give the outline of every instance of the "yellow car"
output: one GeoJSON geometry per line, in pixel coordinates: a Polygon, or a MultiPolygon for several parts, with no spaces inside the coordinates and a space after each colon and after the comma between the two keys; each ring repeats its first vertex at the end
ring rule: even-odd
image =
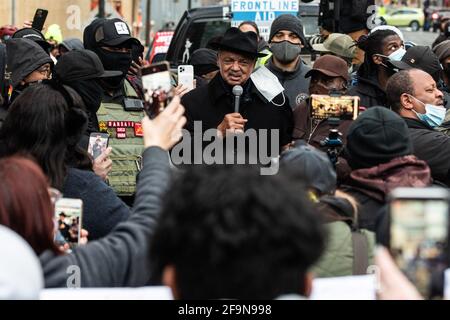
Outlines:
{"type": "Polygon", "coordinates": [[[399,27],[410,27],[413,31],[417,31],[423,26],[425,21],[425,17],[422,9],[418,8],[414,8],[404,7],[405,8],[400,8],[389,11],[385,14],[379,16],[383,24],[399,27]]]}

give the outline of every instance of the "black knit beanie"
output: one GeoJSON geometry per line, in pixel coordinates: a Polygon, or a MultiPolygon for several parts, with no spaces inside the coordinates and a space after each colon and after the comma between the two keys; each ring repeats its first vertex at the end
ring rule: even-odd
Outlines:
{"type": "Polygon", "coordinates": [[[381,164],[387,163],[396,158],[413,154],[413,147],[408,128],[405,121],[399,115],[384,107],[372,107],[361,114],[358,118],[351,126],[348,132],[345,154],[349,163],[353,170],[369,168],[377,166],[381,164]]]}
{"type": "Polygon", "coordinates": [[[276,18],[273,22],[270,33],[269,42],[270,43],[275,35],[282,30],[287,30],[292,32],[296,34],[301,40],[303,45],[307,45],[306,39],[304,33],[302,24],[300,19],[294,15],[288,14],[283,14],[276,18]]]}

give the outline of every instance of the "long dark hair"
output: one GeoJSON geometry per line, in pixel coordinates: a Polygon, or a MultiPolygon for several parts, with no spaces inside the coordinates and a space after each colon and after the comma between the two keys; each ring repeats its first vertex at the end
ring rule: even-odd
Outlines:
{"type": "Polygon", "coordinates": [[[373,62],[372,56],[376,54],[382,54],[383,49],[383,45],[384,39],[390,36],[397,35],[397,33],[391,30],[378,30],[368,36],[362,36],[358,41],[357,46],[365,52],[365,56],[364,63],[360,67],[358,71],[358,76],[365,79],[376,77],[378,76],[378,65],[373,62]]]}
{"type": "Polygon", "coordinates": [[[82,169],[92,169],[92,164],[86,152],[80,149],[77,145],[87,125],[87,116],[84,110],[84,104],[80,96],[71,88],[58,85],[52,82],[47,82],[42,84],[35,85],[28,88],[19,96],[11,106],[0,132],[0,140],[2,144],[0,156],[5,156],[17,154],[28,154],[34,157],[44,172],[48,176],[50,184],[55,188],[62,189],[67,172],[67,167],[74,167],[82,169]]]}

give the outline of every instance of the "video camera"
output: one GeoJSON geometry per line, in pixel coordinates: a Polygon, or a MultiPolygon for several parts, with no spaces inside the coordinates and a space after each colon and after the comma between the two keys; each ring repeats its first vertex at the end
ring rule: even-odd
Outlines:
{"type": "MultiPolygon", "coordinates": [[[[344,33],[346,34],[367,28],[367,22],[372,13],[368,12],[368,7],[375,5],[375,0],[321,0],[320,4],[319,25],[330,32],[339,33],[344,33]]],[[[302,2],[308,3],[314,0],[302,0],[302,2]]]]}

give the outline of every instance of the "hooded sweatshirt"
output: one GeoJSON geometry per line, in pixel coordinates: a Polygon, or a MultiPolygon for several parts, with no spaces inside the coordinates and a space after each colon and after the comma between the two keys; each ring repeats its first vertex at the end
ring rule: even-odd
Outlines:
{"type": "Polygon", "coordinates": [[[44,284],[43,274],[39,259],[35,254],[30,246],[18,235],[9,229],[0,225],[0,254],[2,261],[0,264],[0,300],[35,300],[39,299],[39,291],[43,288],[44,284]]]}
{"type": "Polygon", "coordinates": [[[380,87],[376,78],[368,78],[358,77],[358,81],[356,85],[350,88],[348,94],[350,96],[356,96],[360,97],[360,106],[366,108],[370,108],[376,106],[387,106],[387,99],[385,91],[380,87]]]}
{"type": "Polygon", "coordinates": [[[414,188],[427,187],[432,185],[431,171],[427,164],[413,155],[396,158],[389,162],[371,168],[356,170],[351,173],[350,178],[346,186],[343,187],[343,191],[355,197],[361,206],[359,219],[360,227],[375,231],[377,222],[380,218],[376,216],[385,203],[390,192],[399,187],[410,187],[414,188]]]}
{"type": "Polygon", "coordinates": [[[11,39],[6,43],[7,51],[7,60],[8,72],[11,72],[11,83],[14,89],[30,74],[37,69],[45,64],[49,63],[53,65],[53,62],[49,55],[35,42],[27,39],[11,39]]]}

